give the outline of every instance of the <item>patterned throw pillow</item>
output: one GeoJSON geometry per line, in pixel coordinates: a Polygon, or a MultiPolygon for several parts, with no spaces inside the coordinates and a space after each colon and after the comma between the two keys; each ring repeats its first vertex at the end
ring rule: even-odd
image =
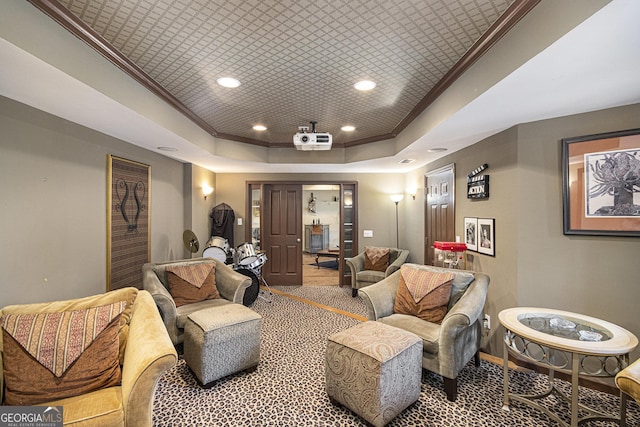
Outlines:
{"type": "Polygon", "coordinates": [[[9,314],[3,315],[0,321],[2,328],[5,393],[5,404],[22,406],[35,404],[83,394],[99,389],[119,385],[121,381],[121,373],[119,359],[119,320],[127,304],[123,301],[101,306],[65,312],[9,314]]]}
{"type": "Polygon", "coordinates": [[[389,248],[365,247],[365,263],[364,268],[365,270],[385,272],[389,264],[389,248]]]}
{"type": "Polygon", "coordinates": [[[167,267],[166,271],[169,290],[177,307],[184,305],[211,299],[221,298],[215,283],[215,263],[202,263],[179,266],[175,266],[167,267]]]}
{"type": "Polygon", "coordinates": [[[415,316],[430,322],[440,324],[447,312],[447,306],[450,298],[452,283],[455,276],[453,273],[445,273],[419,269],[406,265],[402,265],[400,271],[400,276],[394,309],[395,313],[411,315],[415,316]]]}

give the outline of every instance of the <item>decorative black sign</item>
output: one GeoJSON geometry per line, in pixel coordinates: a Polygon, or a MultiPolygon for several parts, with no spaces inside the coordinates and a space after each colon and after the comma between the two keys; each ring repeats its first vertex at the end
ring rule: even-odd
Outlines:
{"type": "Polygon", "coordinates": [[[478,175],[483,171],[488,168],[488,164],[485,163],[473,171],[468,175],[467,186],[467,198],[474,199],[484,199],[489,198],[489,175],[478,175]]]}

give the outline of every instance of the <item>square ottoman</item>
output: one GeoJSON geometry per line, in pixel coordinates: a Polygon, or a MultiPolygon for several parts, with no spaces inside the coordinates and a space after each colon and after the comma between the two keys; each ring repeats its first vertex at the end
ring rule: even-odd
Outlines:
{"type": "Polygon", "coordinates": [[[184,360],[204,387],[211,386],[214,381],[228,375],[257,366],[260,360],[260,340],[262,321],[262,316],[243,305],[234,303],[200,310],[189,315],[185,324],[184,333],[184,360]]]}
{"type": "Polygon", "coordinates": [[[354,412],[374,426],[383,426],[418,399],[420,394],[422,366],[421,367],[422,341],[417,335],[376,321],[368,321],[330,336],[327,343],[325,372],[327,393],[332,401],[341,404],[354,412]]]}

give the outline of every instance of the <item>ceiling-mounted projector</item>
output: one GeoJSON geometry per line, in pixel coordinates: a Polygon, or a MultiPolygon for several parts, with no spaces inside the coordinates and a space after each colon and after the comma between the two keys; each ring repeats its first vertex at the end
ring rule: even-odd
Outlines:
{"type": "Polygon", "coordinates": [[[327,133],[296,133],[293,138],[294,146],[299,150],[327,150],[331,149],[332,143],[332,138],[331,134],[327,133]]]}
{"type": "Polygon", "coordinates": [[[332,145],[332,136],[328,133],[319,133],[315,131],[315,124],[318,122],[312,121],[312,131],[308,132],[309,127],[303,126],[299,127],[300,131],[293,136],[294,145],[296,149],[304,151],[319,150],[330,150],[332,145]]]}

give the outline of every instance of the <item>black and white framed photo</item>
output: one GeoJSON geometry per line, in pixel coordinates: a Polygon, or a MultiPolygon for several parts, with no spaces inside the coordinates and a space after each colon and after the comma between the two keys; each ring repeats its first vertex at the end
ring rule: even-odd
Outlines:
{"type": "Polygon", "coordinates": [[[478,219],[474,217],[465,217],[464,220],[464,242],[467,246],[467,250],[476,251],[478,250],[477,239],[478,235],[477,234],[478,219]]]}
{"type": "Polygon", "coordinates": [[[491,218],[478,218],[477,223],[477,241],[478,247],[477,252],[485,254],[495,256],[495,219],[491,218]]]}

